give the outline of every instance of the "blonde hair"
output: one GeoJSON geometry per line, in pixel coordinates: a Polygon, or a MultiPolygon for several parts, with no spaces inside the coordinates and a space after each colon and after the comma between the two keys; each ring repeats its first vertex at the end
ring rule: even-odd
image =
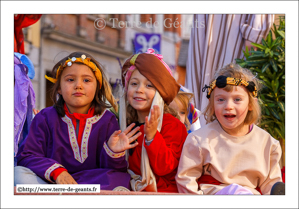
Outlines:
{"type": "MultiPolygon", "coordinates": [[[[236,64],[232,63],[231,63],[216,71],[214,77],[210,82],[210,83],[222,75],[227,77],[231,77],[239,79],[242,79],[248,82],[249,81],[253,81],[256,86],[257,91],[259,91],[260,90],[262,86],[260,81],[253,75],[251,71],[245,68],[243,68],[236,64]]],[[[261,116],[261,108],[255,97],[254,97],[252,93],[247,90],[249,98],[249,106],[250,106],[252,110],[249,110],[246,117],[244,121],[244,124],[249,125],[253,123],[258,123],[261,116]]],[[[212,91],[209,101],[209,102],[203,114],[208,124],[216,119],[215,113],[214,102],[214,91],[212,91]]],[[[231,85],[227,85],[222,89],[228,92],[231,92],[235,86],[231,85]]]]}
{"type": "Polygon", "coordinates": [[[178,105],[178,101],[177,103],[178,100],[182,105],[184,111],[186,112],[185,117],[185,125],[188,131],[191,127],[191,124],[188,118],[188,110],[190,101],[193,97],[194,96],[193,93],[183,92],[184,91],[179,91],[174,100],[174,103],[175,101],[178,105]]]}

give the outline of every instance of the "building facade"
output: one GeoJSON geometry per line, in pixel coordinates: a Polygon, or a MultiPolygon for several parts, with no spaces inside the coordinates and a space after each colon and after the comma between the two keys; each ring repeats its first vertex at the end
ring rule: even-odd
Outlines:
{"type": "Polygon", "coordinates": [[[170,66],[176,80],[179,80],[178,67],[177,63],[179,56],[182,31],[187,29],[181,26],[184,15],[178,14],[78,14],[44,14],[38,22],[24,30],[25,38],[25,52],[32,61],[35,68],[35,76],[32,81],[36,96],[36,109],[42,109],[53,104],[50,98],[50,93],[52,84],[43,77],[50,74],[54,66],[58,61],[72,52],[77,51],[82,51],[90,54],[101,63],[104,68],[104,72],[112,87],[121,80],[121,69],[120,64],[123,64],[128,57],[135,53],[134,39],[136,34],[160,34],[160,54],[162,54],[165,62],[170,66]]]}

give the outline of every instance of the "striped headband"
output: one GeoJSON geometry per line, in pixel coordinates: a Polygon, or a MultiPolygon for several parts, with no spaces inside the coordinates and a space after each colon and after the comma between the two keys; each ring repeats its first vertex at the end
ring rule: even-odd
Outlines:
{"type": "MultiPolygon", "coordinates": [[[[133,71],[136,69],[135,62],[139,54],[134,54],[136,55],[133,55],[129,62],[131,66],[123,73],[125,78],[125,89],[126,91],[128,87],[128,83],[133,71]]],[[[163,56],[160,54],[156,54],[153,48],[148,48],[147,52],[144,53],[149,54],[151,54],[155,56],[160,60],[172,77],[173,77],[172,71],[171,70],[167,64],[163,61],[163,56]]]]}
{"type": "Polygon", "coordinates": [[[77,62],[82,63],[89,67],[94,71],[96,79],[99,81],[100,87],[101,89],[102,85],[102,74],[100,70],[94,62],[92,62],[90,58],[86,58],[86,55],[83,54],[82,56],[78,58],[74,57],[67,59],[63,65],[59,66],[56,72],[56,78],[47,77],[49,76],[45,75],[45,77],[46,79],[53,83],[56,83],[58,78],[61,73],[61,72],[65,67],[70,66],[68,67],[72,66],[72,64],[77,62]]]}
{"type": "Polygon", "coordinates": [[[242,79],[233,78],[224,76],[219,76],[217,79],[212,82],[211,82],[210,86],[205,85],[201,92],[204,92],[208,88],[207,95],[208,100],[210,97],[210,95],[215,88],[216,87],[220,88],[224,88],[227,85],[233,85],[237,86],[242,85],[246,87],[252,93],[254,97],[257,97],[257,91],[255,83],[252,81],[248,81],[248,82],[242,79]]]}

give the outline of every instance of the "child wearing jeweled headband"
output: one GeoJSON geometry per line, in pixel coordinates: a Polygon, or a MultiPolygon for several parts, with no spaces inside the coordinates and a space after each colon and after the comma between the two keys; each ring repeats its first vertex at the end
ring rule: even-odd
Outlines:
{"type": "Polygon", "coordinates": [[[53,73],[54,77],[45,77],[54,84],[52,91],[52,98],[54,106],[45,108],[36,115],[31,124],[28,136],[21,145],[17,157],[17,165],[14,172],[15,176],[15,184],[47,184],[51,183],[62,184],[100,184],[102,190],[123,190],[128,191],[130,188],[130,176],[127,172],[127,163],[125,159],[125,150],[129,148],[133,148],[137,145],[131,145],[130,143],[139,137],[140,133],[134,134],[138,131],[138,127],[131,131],[135,124],[132,124],[121,133],[116,117],[107,109],[112,105],[117,112],[116,102],[111,92],[111,88],[104,74],[100,64],[91,55],[81,52],[74,52],[69,55],[58,62],[53,68],[53,73]],[[110,104],[106,104],[106,99],[110,104]]]}
{"type": "Polygon", "coordinates": [[[282,153],[279,141],[275,140],[269,133],[255,125],[260,116],[260,107],[256,98],[259,87],[258,81],[250,71],[242,68],[238,65],[230,64],[217,71],[213,80],[209,86],[205,86],[204,90],[208,90],[207,95],[209,103],[204,113],[208,124],[200,129],[195,131],[188,135],[182,153],[179,164],[176,180],[179,192],[184,193],[229,195],[230,194],[274,194],[275,188],[283,186],[279,161],[282,153]]]}

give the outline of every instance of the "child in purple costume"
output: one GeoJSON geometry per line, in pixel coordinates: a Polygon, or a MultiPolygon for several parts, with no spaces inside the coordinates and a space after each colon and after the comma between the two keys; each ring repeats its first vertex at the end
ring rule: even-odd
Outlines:
{"type": "Polygon", "coordinates": [[[46,183],[69,184],[100,184],[102,190],[112,190],[120,186],[130,189],[130,176],[127,172],[127,164],[124,150],[135,147],[137,144],[131,145],[130,143],[139,137],[140,133],[133,135],[138,131],[139,127],[131,131],[135,124],[132,124],[121,133],[118,123],[114,114],[106,109],[110,106],[105,103],[106,100],[117,110],[116,102],[111,92],[111,88],[104,75],[101,66],[96,60],[86,53],[75,52],[61,60],[54,66],[53,71],[55,78],[46,76],[47,79],[54,83],[52,100],[54,101],[54,106],[43,109],[35,117],[32,122],[29,133],[27,137],[22,144],[17,156],[18,165],[15,169],[15,184],[28,184],[46,183]]]}

